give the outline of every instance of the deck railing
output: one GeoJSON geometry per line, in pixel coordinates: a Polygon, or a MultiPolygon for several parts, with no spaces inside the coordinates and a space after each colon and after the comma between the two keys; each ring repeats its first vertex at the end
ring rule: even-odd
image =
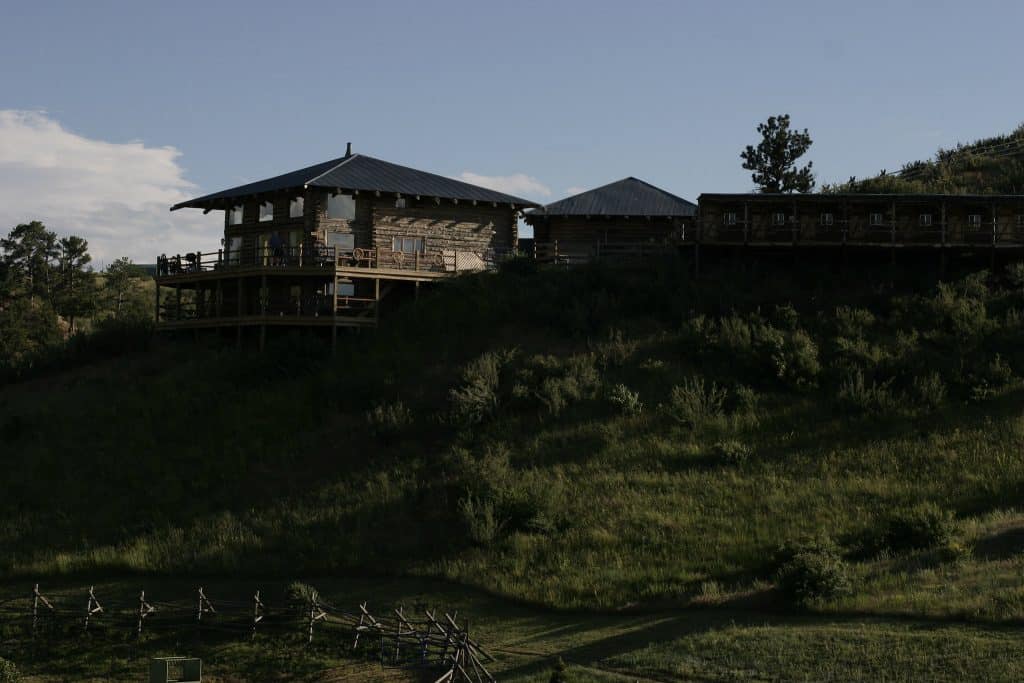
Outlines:
{"type": "Polygon", "coordinates": [[[398,251],[380,247],[339,250],[336,257],[338,266],[374,269],[398,270],[418,272],[452,273],[479,270],[490,270],[496,268],[501,261],[514,256],[514,251],[505,249],[487,249],[479,251],[452,249],[441,249],[427,253],[398,251]]]}
{"type": "Polygon", "coordinates": [[[592,243],[578,242],[561,242],[556,240],[549,242],[533,242],[533,257],[540,262],[571,264],[598,261],[625,261],[663,255],[671,252],[672,246],[666,243],[645,241],[629,242],[610,242],[596,241],[592,243]]]}
{"type": "Polygon", "coordinates": [[[336,256],[336,248],[314,245],[298,245],[294,246],[245,248],[237,250],[219,250],[215,252],[195,252],[170,256],[162,255],[157,258],[157,276],[167,276],[206,272],[235,268],[247,268],[265,266],[296,268],[332,269],[336,256]]]}

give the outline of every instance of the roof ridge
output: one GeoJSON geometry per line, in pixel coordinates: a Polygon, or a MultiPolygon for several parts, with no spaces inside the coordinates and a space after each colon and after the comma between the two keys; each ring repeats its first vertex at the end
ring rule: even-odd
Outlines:
{"type": "Polygon", "coordinates": [[[687,204],[696,206],[693,202],[665,190],[644,180],[631,176],[626,179],[630,179],[640,183],[669,197],[687,204]]]}
{"type": "Polygon", "coordinates": [[[309,185],[325,175],[339,168],[347,163],[351,160],[361,155],[358,153],[352,153],[352,154],[342,157],[338,163],[330,167],[330,168],[314,177],[304,181],[304,185],[309,185]]]}

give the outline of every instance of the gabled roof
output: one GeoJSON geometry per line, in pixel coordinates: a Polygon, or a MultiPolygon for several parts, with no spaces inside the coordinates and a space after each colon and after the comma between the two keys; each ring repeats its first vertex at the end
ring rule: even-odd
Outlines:
{"type": "Polygon", "coordinates": [[[518,208],[539,206],[531,201],[453,179],[395,164],[360,154],[352,154],[281,175],[196,198],[171,206],[172,211],[182,208],[200,208],[205,209],[224,208],[231,200],[253,195],[310,187],[356,191],[398,193],[408,196],[433,197],[490,203],[513,204],[518,208]]]}
{"type": "Polygon", "coordinates": [[[529,212],[528,216],[536,217],[553,216],[606,216],[655,217],[692,217],[696,214],[697,205],[634,177],[629,177],[567,198],[547,205],[536,210],[529,212]]]}

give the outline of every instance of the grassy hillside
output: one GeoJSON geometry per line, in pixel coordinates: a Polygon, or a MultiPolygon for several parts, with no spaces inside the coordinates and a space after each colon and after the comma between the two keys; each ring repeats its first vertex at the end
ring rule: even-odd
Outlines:
{"type": "Polygon", "coordinates": [[[846,183],[825,187],[823,191],[900,193],[999,194],[1024,194],[1024,124],[1009,134],[982,139],[968,144],[958,144],[954,149],[939,149],[932,159],[915,161],[905,164],[897,174],[883,172],[874,177],[863,179],[852,178],[846,183]]]}
{"type": "Polygon", "coordinates": [[[443,577],[519,600],[557,607],[604,608],[698,605],[779,606],[778,567],[793,556],[839,563],[849,586],[809,601],[819,611],[950,616],[1003,620],[1024,617],[1021,496],[1024,479],[1024,417],[1019,376],[1024,370],[1024,297],[1020,270],[997,275],[977,273],[947,284],[865,269],[779,274],[723,269],[694,283],[680,263],[666,262],[641,271],[541,270],[517,263],[501,274],[466,277],[438,288],[374,333],[347,337],[335,358],[309,339],[284,339],[262,355],[184,344],[6,388],[0,396],[0,436],[8,481],[0,506],[0,572],[7,577],[45,577],[70,573],[280,576],[398,574],[443,577]]]}

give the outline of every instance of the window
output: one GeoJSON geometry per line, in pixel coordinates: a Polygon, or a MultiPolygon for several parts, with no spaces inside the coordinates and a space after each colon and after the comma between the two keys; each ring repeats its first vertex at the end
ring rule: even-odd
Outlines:
{"type": "Polygon", "coordinates": [[[970,214],[968,217],[968,226],[972,228],[980,228],[982,224],[982,218],[981,214],[970,214]]]}
{"type": "Polygon", "coordinates": [[[338,283],[338,296],[343,297],[351,297],[355,296],[355,285],[350,281],[342,281],[338,283]]]}
{"type": "Polygon", "coordinates": [[[933,218],[932,214],[928,213],[922,213],[919,217],[919,225],[923,227],[928,227],[932,226],[933,222],[933,218]]]}
{"type": "Polygon", "coordinates": [[[395,208],[403,209],[407,207],[407,199],[403,197],[398,197],[395,202],[395,208]]]}
{"type": "Polygon", "coordinates": [[[331,219],[352,220],[355,218],[355,201],[353,196],[342,194],[328,195],[327,212],[327,218],[331,219]]]}
{"type": "Polygon", "coordinates": [[[229,211],[229,225],[240,225],[243,220],[243,205],[234,205],[229,211]]]}
{"type": "Polygon", "coordinates": [[[292,198],[289,205],[289,218],[301,218],[304,214],[304,198],[302,197],[292,198]]]}
{"type": "Polygon", "coordinates": [[[424,253],[424,239],[420,237],[394,237],[392,249],[395,252],[400,252],[409,254],[424,253]]]}
{"type": "Polygon", "coordinates": [[[772,226],[782,226],[786,224],[786,214],[781,212],[772,213],[771,222],[772,226]]]}
{"type": "Polygon", "coordinates": [[[273,203],[268,201],[261,203],[259,207],[259,222],[267,222],[273,220],[273,203]]]}
{"type": "Polygon", "coordinates": [[[875,227],[884,226],[885,224],[884,215],[881,213],[871,213],[869,217],[870,226],[875,227]]]}
{"type": "Polygon", "coordinates": [[[1016,226],[1019,228],[1024,228],[1024,214],[1020,214],[1016,215],[1016,226]]]}
{"type": "Polygon", "coordinates": [[[723,215],[723,221],[724,225],[729,226],[735,226],[737,223],[737,214],[734,212],[730,212],[723,215]]]}
{"type": "Polygon", "coordinates": [[[832,226],[834,223],[834,215],[831,213],[822,213],[820,216],[820,224],[823,226],[832,226]]]}

